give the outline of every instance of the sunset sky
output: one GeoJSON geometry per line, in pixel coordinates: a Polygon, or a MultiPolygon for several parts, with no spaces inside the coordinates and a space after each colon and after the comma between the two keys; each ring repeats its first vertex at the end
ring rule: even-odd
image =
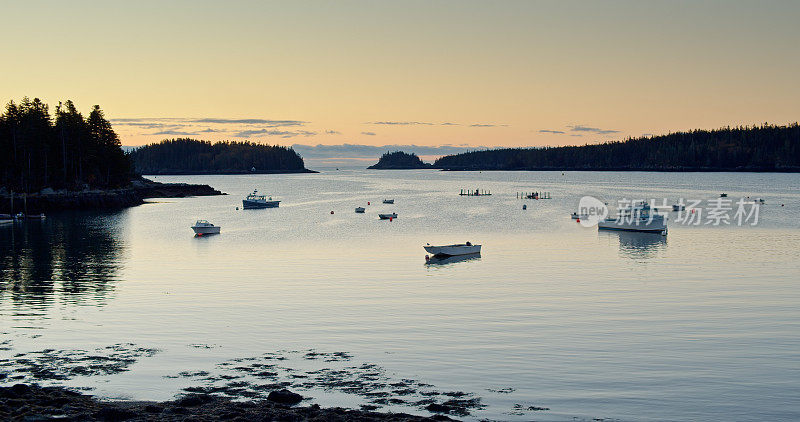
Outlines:
{"type": "Polygon", "coordinates": [[[52,105],[70,98],[87,114],[93,104],[100,104],[127,146],[180,136],[214,140],[249,140],[280,145],[307,144],[522,146],[580,144],[681,130],[768,122],[780,124],[797,121],[800,114],[800,2],[794,1],[418,1],[172,1],[3,2],[0,27],[3,38],[0,89],[3,102],[37,96],[52,105]]]}

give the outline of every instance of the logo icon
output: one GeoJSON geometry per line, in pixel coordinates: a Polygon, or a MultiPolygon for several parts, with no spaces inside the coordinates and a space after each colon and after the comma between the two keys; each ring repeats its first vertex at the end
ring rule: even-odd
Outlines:
{"type": "Polygon", "coordinates": [[[585,196],[580,199],[577,213],[580,220],[580,224],[586,227],[592,227],[598,224],[599,221],[605,219],[608,214],[608,208],[606,204],[597,198],[590,196],[585,196]]]}

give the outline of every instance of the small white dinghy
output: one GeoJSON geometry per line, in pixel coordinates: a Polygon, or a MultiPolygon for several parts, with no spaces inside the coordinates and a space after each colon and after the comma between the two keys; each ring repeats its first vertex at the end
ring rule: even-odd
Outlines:
{"type": "Polygon", "coordinates": [[[474,245],[470,242],[466,242],[465,244],[456,244],[440,246],[435,246],[428,244],[424,246],[424,249],[435,256],[454,256],[480,253],[481,249],[481,245],[474,245]]]}
{"type": "Polygon", "coordinates": [[[355,213],[365,213],[365,208],[363,207],[356,207],[355,209],[355,213]]]}
{"type": "Polygon", "coordinates": [[[215,225],[211,223],[206,220],[197,220],[194,226],[191,227],[197,236],[212,234],[219,234],[221,227],[215,225]]]}
{"type": "Polygon", "coordinates": [[[379,214],[379,218],[383,220],[390,219],[396,219],[398,215],[396,214],[398,213],[392,213],[390,214],[379,214]]]}

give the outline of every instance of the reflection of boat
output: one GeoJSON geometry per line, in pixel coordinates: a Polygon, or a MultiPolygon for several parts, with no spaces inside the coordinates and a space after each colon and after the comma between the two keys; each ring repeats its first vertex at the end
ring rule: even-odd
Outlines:
{"type": "Polygon", "coordinates": [[[439,255],[435,255],[426,260],[426,265],[443,265],[472,260],[481,258],[480,253],[472,253],[474,254],[459,255],[453,256],[439,255]]]}
{"type": "Polygon", "coordinates": [[[355,210],[356,213],[365,213],[365,208],[363,207],[356,207],[355,210]]]}
{"type": "Polygon", "coordinates": [[[46,218],[44,213],[38,214],[25,214],[20,212],[14,217],[18,220],[42,220],[46,218]]]}
{"type": "Polygon", "coordinates": [[[13,223],[13,220],[11,219],[0,219],[0,226],[7,224],[9,224],[13,223]]]}
{"type": "Polygon", "coordinates": [[[256,190],[255,190],[250,194],[243,201],[243,209],[251,209],[270,208],[279,207],[279,203],[282,201],[273,201],[271,197],[268,198],[264,195],[258,195],[256,190]]]}
{"type": "Polygon", "coordinates": [[[211,223],[206,220],[198,220],[192,228],[196,234],[196,235],[219,234],[221,227],[215,225],[211,223]]]}
{"type": "Polygon", "coordinates": [[[379,218],[383,220],[386,219],[396,219],[398,215],[396,214],[398,213],[392,213],[390,214],[379,214],[379,218]]]}
{"type": "Polygon", "coordinates": [[[394,199],[384,199],[383,202],[385,204],[394,204],[394,199]]]}
{"type": "Polygon", "coordinates": [[[636,259],[652,258],[660,251],[666,247],[667,242],[666,237],[657,233],[624,231],[616,232],[605,232],[606,235],[618,237],[620,254],[626,257],[636,259]]]}
{"type": "Polygon", "coordinates": [[[428,244],[423,247],[428,252],[434,255],[452,256],[472,254],[480,253],[481,249],[481,245],[474,245],[467,241],[465,244],[456,244],[439,246],[435,246],[428,244]]]}
{"type": "Polygon", "coordinates": [[[663,216],[652,212],[649,204],[645,201],[641,201],[619,211],[617,218],[608,218],[598,222],[598,229],[649,232],[654,232],[666,234],[666,223],[663,216]]]}

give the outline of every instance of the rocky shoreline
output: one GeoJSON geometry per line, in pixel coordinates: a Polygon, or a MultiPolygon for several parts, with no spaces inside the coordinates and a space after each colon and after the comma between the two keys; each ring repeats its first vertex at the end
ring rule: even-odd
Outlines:
{"type": "Polygon", "coordinates": [[[209,420],[243,421],[262,420],[306,421],[447,421],[452,419],[443,415],[424,417],[401,413],[385,413],[339,408],[322,408],[317,405],[302,407],[293,406],[303,398],[287,390],[276,391],[265,400],[235,401],[229,398],[208,394],[189,394],[172,401],[158,402],[137,402],[102,400],[85,394],[60,387],[42,387],[35,384],[18,384],[8,387],[0,387],[0,419],[14,421],[70,420],[75,421],[188,421],[209,420]]]}
{"type": "Polygon", "coordinates": [[[64,210],[91,209],[97,210],[123,208],[142,204],[146,198],[176,198],[194,196],[204,196],[223,195],[225,194],[207,185],[199,185],[180,183],[161,183],[143,178],[139,178],[132,181],[130,185],[124,188],[103,190],[97,189],[87,189],[79,191],[43,189],[42,191],[25,195],[16,192],[12,197],[10,192],[4,190],[0,191],[0,213],[13,214],[21,212],[31,214],[45,213],[64,210]]]}

